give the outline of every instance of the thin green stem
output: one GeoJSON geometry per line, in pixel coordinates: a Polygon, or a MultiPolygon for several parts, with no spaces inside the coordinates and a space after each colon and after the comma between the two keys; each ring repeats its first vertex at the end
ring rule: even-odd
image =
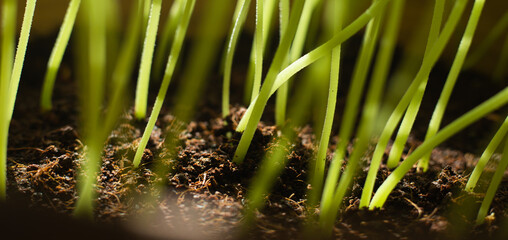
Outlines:
{"type": "MultiPolygon", "coordinates": [[[[392,3],[385,32],[380,42],[380,51],[376,60],[376,64],[374,68],[373,76],[371,81],[377,86],[372,85],[369,91],[373,91],[367,95],[371,97],[367,101],[366,106],[372,106],[365,109],[365,123],[363,119],[362,120],[360,128],[368,127],[372,128],[367,130],[372,133],[375,127],[375,119],[379,110],[379,101],[381,97],[381,91],[387,78],[390,67],[392,61],[403,12],[404,8],[405,0],[396,0],[392,3]],[[376,91],[373,89],[379,89],[376,91]]],[[[371,161],[368,173],[362,192],[359,208],[365,208],[369,205],[372,195],[376,177],[376,174],[380,166],[380,162],[371,161]]]]}
{"type": "Polygon", "coordinates": [[[507,117],[486,148],[477,163],[473,171],[470,176],[465,188],[465,190],[469,192],[473,192],[475,187],[486,165],[497,148],[506,135],[508,131],[508,117],[507,117]]]}
{"type": "MultiPolygon", "coordinates": [[[[390,0],[380,0],[371,5],[366,11],[353,22],[345,28],[339,33],[335,34],[331,39],[298,59],[292,63],[277,75],[270,92],[270,96],[283,84],[287,81],[299,71],[325,56],[329,55],[332,49],[346,40],[359,31],[368,23],[370,19],[377,15],[380,11],[390,0]]],[[[248,122],[251,117],[254,108],[255,108],[254,104],[251,104],[245,113],[238,125],[236,131],[241,132],[245,131],[248,122]]]]}
{"type": "Polygon", "coordinates": [[[371,123],[377,113],[377,106],[383,86],[378,82],[373,82],[369,89],[369,93],[362,117],[360,128],[358,132],[358,139],[354,146],[355,150],[348,161],[346,168],[337,185],[337,181],[340,174],[340,169],[345,156],[346,148],[352,133],[356,119],[358,107],[363,90],[363,86],[377,41],[379,31],[383,17],[384,11],[383,11],[372,20],[367,27],[364,42],[353,78],[353,82],[350,88],[346,102],[346,108],[339,134],[340,141],[329,169],[323,193],[323,197],[320,208],[321,209],[320,222],[324,230],[331,233],[339,209],[343,199],[351,184],[356,173],[360,160],[368,146],[373,125],[371,123]]]}
{"type": "Polygon", "coordinates": [[[238,0],[236,5],[234,23],[231,27],[228,41],[224,67],[223,84],[222,107],[222,116],[225,117],[229,114],[230,92],[231,71],[233,60],[234,55],[239,36],[245,22],[245,21],[249,8],[251,0],[238,0]]]}
{"type": "MultiPolygon", "coordinates": [[[[309,206],[314,206],[319,200],[320,197],[324,179],[326,160],[326,156],[334,118],[336,105],[338,88],[340,67],[341,51],[341,45],[339,45],[333,49],[330,63],[331,67],[327,101],[324,121],[321,135],[319,140],[318,149],[314,165],[314,169],[311,169],[312,173],[310,179],[312,188],[308,198],[309,206]]],[[[337,33],[342,30],[344,20],[346,17],[346,9],[348,9],[349,2],[347,1],[334,2],[334,32],[337,33]]]]}
{"type": "Polygon", "coordinates": [[[482,224],[484,221],[494,197],[497,190],[503,178],[504,173],[508,166],[508,141],[506,141],[504,148],[503,156],[500,161],[496,168],[494,175],[491,180],[488,188],[479,210],[476,220],[476,224],[482,224]]]}
{"type": "Polygon", "coordinates": [[[469,125],[491,112],[508,103],[508,88],[505,89],[460,117],[441,130],[433,137],[427,140],[421,145],[410,155],[394,170],[377,190],[369,207],[369,209],[381,208],[384,204],[389,195],[395,187],[404,176],[421,157],[446,140],[469,125]]]}
{"type": "Polygon", "coordinates": [[[492,74],[492,78],[496,81],[501,82],[506,73],[506,67],[508,64],[508,34],[507,34],[504,41],[496,68],[495,69],[492,74]]]}
{"type": "Polygon", "coordinates": [[[136,118],[141,119],[145,118],[147,109],[148,90],[149,84],[150,74],[155,43],[159,23],[161,8],[161,4],[162,0],[153,0],[151,4],[150,12],[150,16],[148,21],[144,44],[143,48],[136,89],[135,106],[135,114],[136,118]]]}
{"type": "Polygon", "coordinates": [[[59,68],[72,31],[79,8],[81,0],[71,0],[68,7],[62,24],[56,41],[50,56],[47,66],[46,74],[44,80],[43,86],[43,90],[41,96],[41,107],[42,111],[46,111],[51,110],[52,106],[52,97],[53,89],[57,73],[59,68]]]}
{"type": "Polygon", "coordinates": [[[160,37],[157,41],[157,46],[154,58],[154,64],[153,75],[155,80],[159,81],[163,76],[163,70],[166,59],[171,41],[171,39],[174,35],[180,19],[181,17],[180,12],[181,14],[180,7],[184,4],[184,0],[175,0],[172,4],[170,10],[160,37]]]}
{"type": "MultiPolygon", "coordinates": [[[[1,29],[2,33],[1,38],[0,67],[0,99],[2,103],[6,103],[8,100],[8,93],[14,55],[15,37],[16,22],[17,4],[17,0],[4,0],[2,4],[2,14],[1,29]]],[[[0,201],[4,201],[6,198],[6,184],[7,162],[8,135],[10,122],[7,104],[0,104],[0,201]]]]}
{"type": "Polygon", "coordinates": [[[87,88],[83,97],[83,121],[84,142],[87,146],[82,164],[83,172],[79,175],[78,184],[78,188],[79,196],[73,213],[77,216],[91,218],[93,217],[93,204],[96,193],[94,187],[97,181],[97,173],[99,172],[102,158],[101,158],[103,143],[100,124],[102,104],[104,99],[106,72],[107,35],[106,22],[107,16],[105,3],[99,0],[88,0],[84,6],[85,7],[88,35],[88,42],[87,49],[89,52],[93,51],[93,54],[88,54],[88,79],[85,79],[87,88]]]}
{"type": "MultiPolygon", "coordinates": [[[[464,33],[461,41],[459,45],[458,50],[451,68],[437,104],[431,118],[425,138],[426,140],[436,134],[440,125],[448,102],[454,87],[459,74],[461,70],[470,47],[485,1],[486,0],[476,0],[474,5],[464,33]]],[[[418,168],[423,170],[424,172],[427,171],[431,154],[430,153],[426,155],[419,161],[418,168]]]]}
{"type": "Polygon", "coordinates": [[[263,58],[264,46],[263,39],[264,33],[263,14],[263,0],[256,0],[256,26],[254,44],[254,75],[253,88],[252,97],[256,97],[259,91],[261,83],[263,66],[263,58]],[[254,92],[255,88],[258,90],[254,92]]]}
{"type": "MultiPolygon", "coordinates": [[[[289,54],[289,62],[292,62],[298,59],[301,55],[309,32],[308,30],[312,15],[317,6],[320,2],[320,0],[309,0],[305,2],[305,3],[295,36],[289,54]]],[[[275,109],[275,122],[277,126],[281,126],[285,123],[286,115],[286,108],[288,95],[289,91],[289,87],[288,83],[284,83],[277,91],[275,109]]]]}
{"type": "MultiPolygon", "coordinates": [[[[415,120],[428,82],[428,74],[420,84],[417,91],[412,98],[404,117],[389,154],[387,162],[387,168],[395,168],[398,164],[403,151],[404,146],[406,142],[415,120]]],[[[428,56],[433,46],[438,38],[442,22],[445,0],[436,0],[430,29],[424,56],[424,61],[428,56]]]]}
{"type": "Polygon", "coordinates": [[[141,140],[138,146],[133,162],[133,167],[138,167],[141,161],[142,156],[158,117],[161,109],[170,83],[174,72],[175,67],[179,57],[192,13],[195,5],[195,0],[191,0],[181,6],[182,17],[176,30],[171,50],[166,67],[164,77],[151,113],[146,127],[141,140]]]}
{"type": "Polygon", "coordinates": [[[261,89],[257,99],[254,103],[252,114],[249,118],[246,129],[241,138],[238,146],[235,152],[233,161],[240,164],[243,160],[246,154],[255,131],[271,92],[272,86],[279,71],[285,59],[291,43],[290,39],[293,39],[302,10],[304,5],[302,0],[296,0],[291,11],[288,28],[285,32],[280,43],[261,89]]]}
{"type": "Polygon", "coordinates": [[[432,48],[428,54],[428,57],[424,57],[423,62],[418,72],[413,81],[399,102],[390,116],[380,136],[372,157],[372,161],[380,163],[389,140],[402,117],[411,100],[421,84],[428,76],[432,68],[443,51],[451,36],[454,32],[454,30],[463,12],[467,2],[467,0],[457,0],[441,33],[432,48]]]}

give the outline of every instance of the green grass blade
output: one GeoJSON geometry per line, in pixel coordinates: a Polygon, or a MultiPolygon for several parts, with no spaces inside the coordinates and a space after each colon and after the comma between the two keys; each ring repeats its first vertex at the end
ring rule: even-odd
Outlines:
{"type": "Polygon", "coordinates": [[[176,64],[179,58],[189,23],[195,4],[195,0],[191,0],[181,6],[181,14],[182,18],[177,27],[174,38],[167,64],[163,80],[160,88],[153,108],[143,134],[142,138],[138,146],[133,162],[134,167],[138,167],[141,161],[142,156],[158,117],[161,109],[170,83],[173,75],[176,64]]]}
{"type": "MultiPolygon", "coordinates": [[[[8,91],[13,62],[15,41],[16,18],[17,8],[17,0],[4,0],[2,4],[2,24],[1,29],[2,33],[1,38],[0,67],[0,100],[4,103],[8,102],[8,91]]],[[[0,105],[0,201],[4,201],[6,198],[6,187],[7,159],[8,135],[10,122],[7,104],[1,104],[0,105]]]]}
{"type": "MultiPolygon", "coordinates": [[[[425,138],[426,140],[436,134],[440,125],[448,102],[468,52],[483,8],[485,0],[476,0],[474,5],[464,33],[461,41],[459,45],[458,50],[451,68],[437,104],[431,118],[425,138]]],[[[427,171],[430,158],[430,153],[426,155],[419,161],[418,168],[423,170],[424,172],[427,171]]]]}
{"type": "Polygon", "coordinates": [[[51,110],[52,106],[52,97],[53,89],[57,73],[59,68],[72,31],[79,8],[81,0],[71,0],[68,7],[62,24],[56,41],[50,56],[47,66],[46,74],[44,80],[43,86],[43,90],[41,96],[41,107],[42,111],[46,111],[51,110]]]}
{"type": "MultiPolygon", "coordinates": [[[[406,142],[415,120],[428,82],[428,74],[420,84],[416,92],[412,98],[404,117],[393,144],[388,157],[387,164],[387,168],[395,168],[398,164],[402,154],[404,146],[406,142]]],[[[445,1],[443,0],[436,0],[430,29],[425,51],[424,58],[429,57],[430,51],[438,38],[442,23],[445,1]]]]}
{"type": "Polygon", "coordinates": [[[507,117],[486,148],[482,154],[470,176],[465,188],[465,190],[469,192],[473,192],[480,177],[486,165],[497,148],[506,135],[508,131],[508,117],[507,117]]]}
{"type": "Polygon", "coordinates": [[[372,161],[381,162],[385,150],[389,140],[402,117],[411,100],[421,84],[427,77],[443,51],[451,36],[454,32],[456,26],[466,6],[467,0],[458,0],[455,4],[450,15],[441,33],[433,46],[424,59],[419,71],[418,72],[413,81],[399,102],[390,116],[380,136],[372,157],[372,161]]]}
{"type": "Polygon", "coordinates": [[[504,148],[503,156],[497,166],[494,175],[491,180],[488,188],[479,210],[476,220],[476,224],[482,224],[484,221],[494,197],[497,190],[503,178],[504,173],[508,166],[508,141],[506,141],[504,148]]]}
{"type": "Polygon", "coordinates": [[[229,114],[229,98],[231,75],[231,71],[233,60],[234,55],[239,36],[245,22],[245,21],[249,8],[251,0],[238,0],[235,11],[235,16],[234,23],[231,27],[228,41],[224,67],[223,84],[222,107],[222,116],[224,117],[229,114]]]}
{"type": "Polygon", "coordinates": [[[489,113],[508,103],[508,88],[505,89],[460,117],[441,130],[433,137],[427,140],[421,145],[396,168],[381,185],[376,192],[369,207],[369,209],[381,208],[384,204],[389,195],[403,177],[422,156],[430,151],[435,147],[466,127],[489,113]]]}
{"type": "Polygon", "coordinates": [[[85,24],[88,38],[87,52],[93,52],[93,54],[88,54],[88,70],[87,79],[83,79],[88,89],[84,90],[85,95],[82,100],[83,108],[83,133],[86,146],[82,167],[83,171],[78,177],[78,191],[79,195],[74,212],[75,216],[93,218],[93,205],[96,194],[94,187],[97,181],[97,175],[100,169],[103,145],[100,120],[103,101],[104,100],[106,72],[107,34],[106,23],[107,17],[105,3],[100,0],[89,0],[83,5],[84,9],[86,22],[85,24]]]}
{"type": "MultiPolygon", "coordinates": [[[[395,0],[392,4],[389,14],[385,32],[380,42],[380,48],[374,69],[372,80],[373,84],[370,88],[373,93],[368,93],[369,98],[366,103],[365,113],[362,118],[360,129],[367,128],[366,132],[372,133],[375,127],[377,114],[380,108],[379,103],[381,96],[381,92],[379,92],[383,87],[388,75],[390,64],[392,60],[396,44],[405,3],[405,0],[395,0]],[[375,89],[379,89],[376,92],[375,89]]],[[[380,162],[371,161],[367,177],[363,188],[359,208],[367,208],[371,199],[375,182],[377,172],[380,166],[380,162]]]]}
{"type": "MultiPolygon", "coordinates": [[[[339,33],[334,35],[333,38],[296,60],[278,74],[270,91],[270,96],[283,84],[298,72],[316,61],[329,54],[334,47],[340,44],[362,29],[369,21],[372,18],[377,15],[380,11],[390,0],[381,0],[376,2],[372,5],[360,16],[352,23],[345,28],[339,33]]],[[[238,125],[236,131],[241,132],[245,131],[248,122],[251,117],[253,110],[256,106],[252,103],[247,110],[238,125]]],[[[258,101],[256,100],[252,102],[258,101]]]]}
{"type": "Polygon", "coordinates": [[[135,114],[136,118],[140,119],[145,118],[146,114],[150,73],[152,63],[152,59],[154,50],[156,37],[159,23],[161,8],[161,4],[162,0],[153,0],[151,5],[150,12],[150,16],[148,22],[147,27],[139,71],[139,74],[136,88],[135,107],[135,114]]]}

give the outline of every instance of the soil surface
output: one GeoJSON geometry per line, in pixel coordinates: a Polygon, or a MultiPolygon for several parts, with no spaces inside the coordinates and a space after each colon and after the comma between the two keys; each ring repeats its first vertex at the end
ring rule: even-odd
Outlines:
{"type": "MultiPolygon", "coordinates": [[[[194,122],[184,124],[164,110],[159,118],[144,154],[141,167],[133,170],[131,162],[146,122],[133,120],[132,112],[126,113],[105,144],[101,173],[98,177],[96,205],[93,222],[71,217],[77,196],[76,177],[79,173],[84,145],[80,140],[78,102],[69,67],[63,65],[55,92],[53,111],[40,114],[38,102],[40,83],[23,81],[10,130],[8,156],[8,201],[0,205],[2,235],[19,239],[37,238],[42,239],[164,239],[300,239],[309,213],[306,204],[308,160],[314,155],[316,139],[311,128],[307,126],[296,129],[298,137],[288,152],[289,161],[282,174],[278,177],[272,192],[266,198],[266,207],[256,212],[254,225],[244,236],[240,232],[247,190],[265,152],[269,152],[273,145],[272,141],[279,133],[278,129],[270,124],[260,123],[244,164],[236,165],[231,160],[240,137],[234,130],[246,108],[234,106],[230,115],[223,120],[213,107],[204,106],[194,122]],[[171,142],[165,138],[169,135],[179,136],[171,142]]],[[[474,227],[473,220],[482,199],[482,194],[473,195],[462,192],[469,175],[494,128],[501,122],[503,114],[493,113],[433,151],[430,168],[425,174],[411,170],[390,195],[383,209],[372,211],[360,210],[358,205],[369,162],[369,152],[365,157],[361,170],[355,179],[350,196],[345,199],[333,233],[337,239],[456,239],[499,238],[506,237],[508,193],[508,178],[505,177],[495,197],[486,223],[474,227]]],[[[470,74],[451,97],[458,103],[451,105],[443,124],[445,125],[482,101],[498,88],[479,83],[482,76],[470,74]],[[472,97],[470,93],[482,88],[484,95],[472,97]]],[[[422,117],[417,124],[404,152],[403,158],[421,144],[434,104],[431,99],[422,105],[422,117]]],[[[438,89],[425,97],[437,100],[441,82],[431,81],[428,89],[438,89]]],[[[376,181],[376,187],[391,173],[383,163],[376,181]]],[[[330,161],[337,139],[333,137],[327,158],[330,161]]],[[[489,181],[482,180],[477,188],[485,190],[489,181]]],[[[495,169],[491,166],[485,175],[492,174],[495,169]]],[[[29,72],[23,79],[32,79],[29,72]]]]}

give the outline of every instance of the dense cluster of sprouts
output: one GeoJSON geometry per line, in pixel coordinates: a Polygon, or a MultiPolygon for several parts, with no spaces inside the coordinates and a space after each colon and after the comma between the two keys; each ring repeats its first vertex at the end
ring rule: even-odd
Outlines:
{"type": "MultiPolygon", "coordinates": [[[[183,72],[185,82],[181,84],[173,111],[176,117],[186,122],[190,121],[206,77],[217,60],[218,48],[224,47],[221,69],[223,80],[222,117],[227,117],[230,107],[229,92],[236,47],[251,12],[255,12],[253,40],[248,71],[245,77],[245,99],[249,107],[235,130],[243,133],[231,161],[241,165],[270,96],[276,94],[275,121],[281,132],[272,154],[264,157],[249,190],[245,218],[247,224],[253,219],[253,210],[263,207],[265,196],[288,160],[285,149],[296,137],[290,126],[304,124],[312,108],[319,108],[316,119],[317,151],[311,162],[307,203],[309,209],[319,208],[318,224],[326,235],[330,234],[340,209],[371,141],[377,139],[359,207],[371,209],[382,208],[388,196],[405,174],[417,165],[418,170],[427,171],[432,149],[477,120],[508,103],[508,87],[446,126],[440,125],[455,84],[462,70],[475,64],[508,27],[508,13],[503,17],[483,42],[467,57],[486,1],[477,0],[468,8],[468,0],[450,0],[452,8],[446,9],[446,0],[434,0],[431,22],[416,26],[425,38],[415,38],[413,45],[421,48],[423,54],[415,61],[417,69],[400,67],[390,72],[406,5],[414,3],[403,0],[375,0],[357,17],[352,10],[362,7],[363,1],[339,0],[255,0],[237,0],[233,15],[232,1],[224,0],[205,1],[187,0],[172,0],[165,24],[160,24],[163,0],[131,0],[129,15],[117,56],[110,56],[107,48],[117,16],[110,16],[109,12],[125,2],[96,0],[71,0],[49,60],[40,101],[42,111],[51,111],[52,92],[59,67],[74,28],[76,56],[76,75],[81,85],[83,141],[86,145],[83,162],[84,168],[78,187],[79,197],[75,210],[76,215],[92,215],[95,187],[104,142],[127,106],[124,97],[139,57],[139,68],[134,105],[136,119],[146,119],[150,78],[160,78],[160,88],[132,163],[135,168],[140,166],[143,153],[162,107],[181,54],[195,6],[205,9],[196,31],[202,36],[192,43],[186,64],[188,69],[183,72]],[[418,113],[430,74],[454,34],[461,34],[461,40],[430,122],[424,142],[403,160],[401,155],[418,113]],[[362,31],[363,37],[347,95],[338,96],[338,91],[343,43],[362,31]],[[340,121],[338,145],[329,163],[326,158],[334,120],[337,98],[345,98],[345,109],[340,121]],[[402,75],[408,87],[392,106],[384,95],[387,81],[394,75],[402,75]],[[394,171],[374,193],[374,182],[388,144],[397,129],[386,165],[394,171]],[[297,100],[288,106],[291,80],[304,68],[305,72],[296,87],[297,100]],[[346,149],[355,136],[353,153],[346,159],[346,149]],[[279,38],[271,54],[266,54],[270,41],[279,38]],[[458,27],[461,19],[467,19],[465,30],[458,27]],[[106,95],[106,82],[110,82],[111,93],[106,95]],[[217,33],[228,31],[222,26],[229,26],[227,37],[217,33]],[[341,172],[343,162],[347,162],[345,170],[341,172]]],[[[15,49],[17,0],[3,0],[2,19],[0,93],[0,197],[6,200],[6,169],[8,130],[13,111],[35,8],[37,0],[27,0],[18,42],[15,49]]],[[[508,132],[508,117],[493,137],[471,175],[464,191],[473,192],[484,167],[508,132]]],[[[503,157],[497,167],[477,216],[477,223],[483,222],[508,163],[508,144],[505,145],[503,157]]],[[[508,52],[503,51],[499,62],[508,62],[508,52]]],[[[176,148],[173,141],[167,141],[167,148],[176,148]]],[[[503,73],[495,70],[496,79],[502,77],[503,73]]]]}

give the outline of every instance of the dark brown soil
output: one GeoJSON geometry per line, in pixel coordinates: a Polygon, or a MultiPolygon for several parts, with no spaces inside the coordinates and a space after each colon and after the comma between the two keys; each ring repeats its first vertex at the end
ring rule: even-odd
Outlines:
{"type": "MultiPolygon", "coordinates": [[[[208,95],[216,100],[204,107],[197,120],[183,126],[184,131],[178,133],[176,158],[173,149],[166,149],[165,136],[182,124],[165,110],[159,119],[143,156],[143,163],[139,169],[133,169],[131,163],[146,122],[134,121],[131,113],[126,113],[106,142],[101,170],[98,180],[94,222],[71,217],[77,196],[75,179],[80,169],[83,145],[80,141],[77,100],[69,66],[63,65],[55,92],[54,109],[48,113],[40,113],[38,107],[40,77],[25,71],[10,130],[8,156],[8,201],[0,205],[0,230],[7,239],[231,239],[300,239],[308,213],[305,203],[307,187],[307,166],[315,151],[315,137],[311,128],[307,126],[298,129],[298,138],[289,151],[289,161],[270,195],[266,197],[266,207],[257,212],[254,227],[245,235],[239,235],[245,203],[246,191],[263,155],[273,147],[271,141],[279,130],[265,122],[259,125],[245,162],[241,165],[230,162],[240,136],[234,129],[245,109],[237,106],[232,109],[232,114],[223,120],[217,113],[217,90],[208,95]],[[154,173],[157,163],[162,163],[168,173],[162,176],[154,173]],[[154,193],[155,184],[163,182],[162,193],[154,193]]],[[[494,113],[433,151],[430,170],[426,173],[410,172],[391,194],[383,210],[369,211],[357,209],[369,161],[367,156],[351,190],[351,195],[345,199],[333,233],[336,239],[452,239],[503,238],[508,236],[507,226],[508,182],[506,176],[494,199],[488,220],[484,225],[474,226],[473,220],[483,196],[467,195],[462,192],[470,172],[496,125],[500,123],[502,114],[494,113]]],[[[471,75],[455,90],[443,126],[474,106],[496,91],[482,82],[481,76],[471,75]]],[[[443,83],[430,80],[421,116],[404,154],[409,153],[421,143],[428,120],[443,83]]],[[[376,187],[389,175],[390,171],[383,164],[376,180],[376,187]]],[[[37,62],[26,63],[44,69],[44,64],[37,62]]],[[[333,138],[328,160],[337,140],[333,138]]],[[[485,189],[488,182],[483,181],[478,188],[485,189]]]]}

